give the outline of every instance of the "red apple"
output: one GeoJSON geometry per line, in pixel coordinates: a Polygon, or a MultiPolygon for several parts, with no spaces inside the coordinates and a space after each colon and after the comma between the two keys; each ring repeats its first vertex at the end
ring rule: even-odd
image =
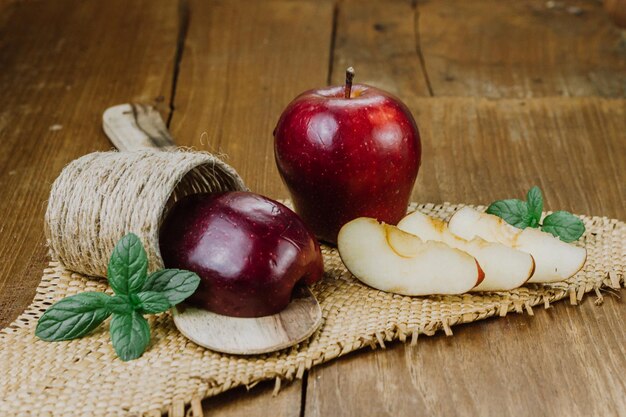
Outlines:
{"type": "Polygon", "coordinates": [[[388,93],[370,86],[359,84],[351,85],[351,73],[348,72],[346,86],[335,86],[304,92],[293,100],[283,112],[274,131],[276,163],[281,176],[289,190],[297,212],[319,238],[336,244],[337,234],[343,225],[357,217],[372,217],[389,224],[396,224],[405,214],[421,161],[421,145],[417,126],[409,110],[399,99],[388,93]]]}
{"type": "Polygon", "coordinates": [[[278,313],[289,304],[294,286],[300,283],[310,284],[320,279],[323,273],[323,261],[319,245],[310,231],[300,218],[287,207],[266,197],[246,192],[228,192],[212,194],[197,194],[186,197],[177,202],[168,214],[160,230],[160,251],[166,267],[184,269],[196,272],[201,278],[200,286],[188,301],[194,305],[224,315],[239,317],[258,317],[278,313]]]}

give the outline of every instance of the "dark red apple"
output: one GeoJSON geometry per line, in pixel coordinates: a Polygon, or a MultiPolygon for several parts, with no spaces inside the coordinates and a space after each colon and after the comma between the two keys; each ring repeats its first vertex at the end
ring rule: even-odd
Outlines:
{"type": "Polygon", "coordinates": [[[266,197],[247,192],[227,192],[212,194],[197,194],[188,196],[178,201],[168,214],[160,230],[160,251],[166,267],[184,269],[196,272],[201,278],[200,286],[188,302],[219,314],[238,317],[258,317],[278,313],[288,305],[295,285],[301,283],[310,284],[320,279],[323,273],[323,261],[319,245],[311,232],[299,217],[287,207],[266,197]]]}
{"type": "Polygon", "coordinates": [[[320,239],[335,243],[339,231],[344,224],[357,217],[372,217],[389,224],[396,224],[405,214],[421,160],[421,145],[417,126],[409,110],[399,99],[388,93],[370,86],[358,84],[351,86],[350,72],[345,86],[334,86],[305,92],[293,100],[283,112],[274,131],[276,163],[281,176],[289,190],[297,212],[320,239]]]}

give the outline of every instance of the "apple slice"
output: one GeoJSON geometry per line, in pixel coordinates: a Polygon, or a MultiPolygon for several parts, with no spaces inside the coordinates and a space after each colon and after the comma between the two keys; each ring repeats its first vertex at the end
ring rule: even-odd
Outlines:
{"type": "Polygon", "coordinates": [[[490,214],[479,212],[469,207],[464,207],[454,214],[451,218],[448,225],[450,231],[460,237],[467,239],[479,237],[491,242],[498,242],[531,254],[535,260],[536,268],[534,273],[529,282],[534,283],[546,283],[564,280],[574,275],[584,266],[587,254],[585,249],[564,242],[549,233],[533,228],[520,229],[512,226],[499,217],[490,214]]]}
{"type": "Polygon", "coordinates": [[[471,291],[502,291],[514,289],[522,285],[530,279],[533,274],[535,266],[533,257],[528,253],[497,243],[488,242],[478,237],[468,240],[464,239],[453,234],[444,221],[430,217],[416,210],[402,219],[398,224],[398,228],[414,235],[425,241],[440,241],[453,248],[462,250],[475,257],[485,274],[484,280],[471,291]]]}
{"type": "Polygon", "coordinates": [[[379,223],[376,219],[362,217],[351,221],[342,227],[338,236],[338,247],[341,258],[350,272],[364,283],[379,290],[413,296],[439,294],[461,294],[470,290],[482,281],[484,274],[477,261],[467,253],[438,242],[423,242],[420,238],[402,231],[396,227],[379,223]]]}

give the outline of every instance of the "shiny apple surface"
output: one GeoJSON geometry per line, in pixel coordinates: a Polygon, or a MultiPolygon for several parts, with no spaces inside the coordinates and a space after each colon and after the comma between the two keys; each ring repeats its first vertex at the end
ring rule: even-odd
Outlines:
{"type": "Polygon", "coordinates": [[[166,267],[192,270],[201,277],[201,285],[188,302],[219,314],[238,317],[259,317],[278,313],[286,307],[290,301],[294,287],[299,284],[311,284],[323,276],[323,263],[320,248],[312,233],[298,216],[284,205],[265,197],[247,192],[228,192],[213,194],[197,194],[185,197],[176,203],[166,217],[160,232],[160,250],[166,267]]]}
{"type": "Polygon", "coordinates": [[[320,239],[334,244],[341,226],[358,217],[370,217],[395,225],[405,214],[421,161],[421,145],[417,126],[409,110],[400,100],[388,93],[366,85],[354,84],[350,98],[345,98],[343,86],[308,91],[297,97],[283,112],[274,132],[276,162],[282,178],[289,190],[297,212],[320,239]]]}

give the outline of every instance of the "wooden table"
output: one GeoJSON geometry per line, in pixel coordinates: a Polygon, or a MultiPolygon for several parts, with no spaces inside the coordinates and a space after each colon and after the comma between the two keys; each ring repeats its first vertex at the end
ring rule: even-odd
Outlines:
{"type": "MultiPolygon", "coordinates": [[[[609,22],[598,1],[473,0],[407,1],[296,1],[108,0],[104,2],[76,0],[0,0],[0,257],[0,327],[8,324],[29,304],[47,261],[42,219],[50,185],[65,164],[84,153],[112,148],[100,128],[104,108],[128,101],[157,103],[179,144],[226,154],[252,190],[277,198],[288,197],[275,168],[271,132],[282,109],[299,91],[341,81],[346,66],[354,65],[358,80],[392,91],[408,104],[419,123],[423,144],[423,163],[414,192],[415,201],[485,203],[522,194],[535,183],[544,190],[548,208],[626,219],[626,38],[609,22]]],[[[249,392],[239,388],[204,402],[206,415],[235,416],[266,415],[294,416],[515,415],[559,416],[626,415],[626,311],[623,292],[605,295],[602,307],[589,295],[578,308],[561,302],[534,315],[513,315],[454,328],[454,337],[437,336],[421,339],[415,348],[397,343],[384,350],[362,351],[313,369],[273,398],[271,384],[260,384],[249,392]]]]}

